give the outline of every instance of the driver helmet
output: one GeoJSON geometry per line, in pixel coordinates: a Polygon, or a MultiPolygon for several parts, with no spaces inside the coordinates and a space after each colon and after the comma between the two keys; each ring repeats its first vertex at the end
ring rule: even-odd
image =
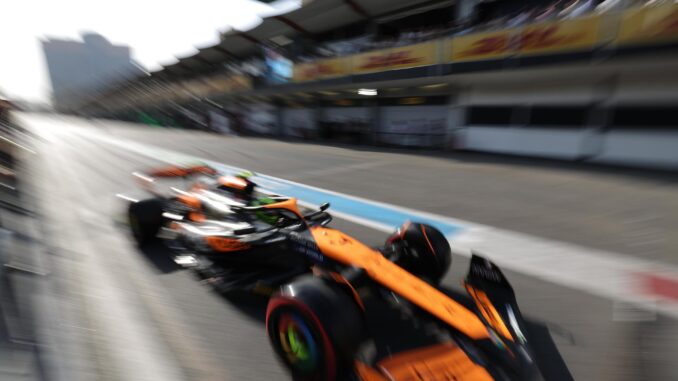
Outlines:
{"type": "Polygon", "coordinates": [[[226,176],[222,176],[218,179],[219,189],[226,191],[232,194],[246,199],[252,196],[256,184],[248,179],[253,175],[252,172],[246,171],[236,175],[226,176]]]}
{"type": "MultiPolygon", "coordinates": [[[[254,213],[257,218],[262,221],[272,225],[276,223],[279,217],[278,213],[271,211],[261,210],[254,213]]],[[[274,204],[276,201],[269,197],[259,197],[252,201],[251,206],[261,206],[265,205],[274,204]]]]}

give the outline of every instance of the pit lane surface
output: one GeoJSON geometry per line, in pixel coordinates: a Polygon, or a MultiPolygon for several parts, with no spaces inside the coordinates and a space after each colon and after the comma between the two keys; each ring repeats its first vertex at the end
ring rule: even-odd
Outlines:
{"type": "MultiPolygon", "coordinates": [[[[316,186],[422,210],[614,251],[671,261],[676,238],[662,230],[677,226],[675,182],[664,179],[642,179],[573,171],[431,157],[410,154],[227,137],[194,132],[159,130],[115,123],[23,115],[25,123],[38,134],[35,157],[28,163],[35,196],[43,215],[58,305],[51,309],[56,321],[80,322],[76,327],[57,323],[59,348],[79,361],[65,365],[63,372],[81,379],[209,379],[241,380],[285,379],[286,375],[272,356],[262,326],[262,301],[233,303],[201,286],[189,272],[177,270],[159,250],[137,250],[118,221],[123,206],[113,196],[135,188],[130,172],[164,163],[91,137],[91,133],[150,144],[316,186]],[[643,245],[627,235],[643,232],[643,245]]],[[[575,379],[603,379],[675,378],[670,362],[677,324],[671,319],[636,311],[620,311],[615,302],[517,273],[508,273],[524,314],[551,327],[552,335],[575,379]]],[[[335,225],[369,244],[383,243],[384,233],[339,219],[335,225]]],[[[445,285],[455,288],[469,265],[464,258],[456,258],[445,285]]]]}

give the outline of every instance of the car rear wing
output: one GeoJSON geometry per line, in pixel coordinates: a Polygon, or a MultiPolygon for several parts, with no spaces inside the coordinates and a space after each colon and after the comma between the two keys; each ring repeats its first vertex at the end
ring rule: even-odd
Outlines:
{"type": "Polygon", "coordinates": [[[186,178],[195,175],[217,176],[218,172],[217,170],[209,166],[200,164],[201,165],[179,166],[170,166],[155,168],[142,172],[133,172],[132,174],[135,179],[143,189],[157,196],[159,193],[156,189],[155,184],[156,180],[162,178],[168,179],[177,178],[186,178]]]}
{"type": "Polygon", "coordinates": [[[515,297],[514,290],[498,266],[485,257],[473,253],[468,273],[464,282],[466,290],[473,300],[482,320],[493,333],[493,344],[486,349],[495,353],[508,366],[520,375],[520,379],[529,379],[533,372],[537,369],[527,335],[527,329],[515,297]]]}
{"type": "Polygon", "coordinates": [[[147,175],[151,177],[161,178],[164,177],[183,177],[200,174],[213,176],[217,174],[217,170],[209,166],[201,164],[202,165],[195,165],[180,167],[182,166],[172,166],[162,167],[154,169],[147,171],[147,175]]]}

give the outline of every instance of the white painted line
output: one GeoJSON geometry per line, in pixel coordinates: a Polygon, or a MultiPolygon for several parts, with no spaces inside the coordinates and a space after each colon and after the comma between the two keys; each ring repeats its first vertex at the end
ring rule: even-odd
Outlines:
{"type": "Polygon", "coordinates": [[[16,190],[16,188],[7,184],[3,183],[0,182],[0,186],[7,188],[11,190],[16,190]]]}
{"type": "Polygon", "coordinates": [[[532,276],[550,283],[557,284],[615,301],[631,304],[649,310],[662,312],[678,318],[678,302],[667,300],[663,303],[658,303],[658,298],[645,292],[637,275],[640,271],[652,274],[661,274],[672,279],[678,279],[678,268],[669,264],[649,261],[615,253],[597,250],[559,241],[549,240],[520,233],[487,227],[481,230],[469,229],[454,237],[452,242],[453,250],[458,254],[470,256],[472,250],[489,257],[502,268],[532,276]]]}
{"type": "Polygon", "coordinates": [[[115,196],[121,199],[132,202],[133,203],[137,203],[139,200],[133,198],[122,194],[116,194],[115,196]]]}

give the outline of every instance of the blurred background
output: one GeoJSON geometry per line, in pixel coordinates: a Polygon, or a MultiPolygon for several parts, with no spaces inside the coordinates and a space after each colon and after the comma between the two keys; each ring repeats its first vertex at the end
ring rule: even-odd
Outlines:
{"type": "Polygon", "coordinates": [[[391,222],[381,213],[350,206],[358,198],[404,211],[413,219],[439,218],[455,228],[448,236],[456,256],[446,284],[456,289],[466,270],[469,250],[481,250],[507,270],[525,315],[542,325],[563,359],[555,359],[546,379],[620,380],[678,379],[674,362],[678,349],[678,107],[678,3],[667,0],[265,0],[194,1],[184,4],[65,0],[52,2],[28,1],[2,5],[0,26],[0,296],[0,380],[288,379],[268,348],[258,306],[237,306],[207,291],[159,252],[138,252],[121,224],[124,207],[114,196],[136,187],[129,173],[161,164],[208,160],[273,176],[262,183],[280,193],[301,197],[339,197],[346,206],[337,226],[372,245],[382,243],[386,233],[377,227],[391,222]]]}

